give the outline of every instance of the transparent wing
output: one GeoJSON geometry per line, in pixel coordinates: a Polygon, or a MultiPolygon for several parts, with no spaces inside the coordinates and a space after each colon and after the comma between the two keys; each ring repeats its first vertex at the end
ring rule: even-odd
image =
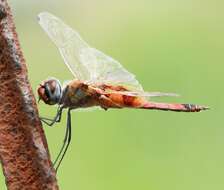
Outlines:
{"type": "Polygon", "coordinates": [[[79,112],[90,112],[98,110],[104,110],[99,106],[93,106],[95,107],[81,108],[74,109],[74,111],[79,112]]]}
{"type": "Polygon", "coordinates": [[[74,30],[61,21],[60,19],[49,13],[45,12],[38,14],[38,19],[39,23],[41,26],[58,48],[63,58],[65,63],[70,70],[74,76],[76,78],[82,80],[86,80],[90,79],[90,74],[87,68],[86,69],[86,65],[81,62],[81,57],[82,53],[84,50],[82,49],[89,49],[88,45],[85,41],[81,39],[80,35],[74,30]]]}
{"type": "MultiPolygon", "coordinates": [[[[139,82],[136,80],[135,75],[129,72],[117,61],[110,57],[106,55],[102,52],[94,48],[91,48],[83,50],[88,52],[82,54],[85,55],[92,55],[91,64],[92,68],[91,69],[92,73],[91,77],[90,82],[95,83],[101,83],[108,84],[125,86],[129,89],[132,90],[143,91],[143,89],[139,82]]],[[[83,58],[87,58],[87,56],[83,56],[83,58]]]]}
{"type": "Polygon", "coordinates": [[[80,36],[76,31],[68,26],[64,23],[60,19],[49,13],[45,12],[38,15],[40,25],[41,25],[48,35],[58,48],[63,58],[65,63],[73,74],[75,78],[93,83],[105,83],[119,85],[124,85],[134,90],[143,91],[142,87],[136,79],[134,75],[125,70],[119,62],[106,55],[98,50],[89,46],[80,36]]]}
{"type": "Polygon", "coordinates": [[[160,97],[165,96],[178,97],[179,95],[174,93],[170,93],[154,92],[147,92],[141,91],[143,92],[135,91],[137,92],[133,91],[117,91],[111,90],[107,90],[102,93],[107,94],[118,94],[130,96],[134,96],[147,97],[160,97]]]}

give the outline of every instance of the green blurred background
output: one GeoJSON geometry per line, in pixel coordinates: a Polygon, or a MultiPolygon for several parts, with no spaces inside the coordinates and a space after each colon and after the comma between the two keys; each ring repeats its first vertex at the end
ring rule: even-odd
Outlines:
{"type": "MultiPolygon", "coordinates": [[[[224,45],[224,1],[176,0],[122,0],[109,1],[105,0],[47,0],[43,1],[27,0],[10,0],[20,41],[29,71],[29,76],[34,92],[41,81],[50,76],[56,77],[63,81],[73,78],[63,63],[57,50],[37,23],[36,15],[42,11],[48,11],[60,17],[68,24],[78,30],[83,37],[89,44],[119,60],[127,69],[135,74],[146,90],[151,91],[175,92],[181,94],[181,98],[164,98],[155,100],[173,102],[194,103],[208,105],[213,109],[200,113],[179,113],[139,110],[115,110],[72,113],[73,127],[73,134],[71,146],[57,176],[60,189],[67,190],[150,190],[209,190],[213,189],[218,190],[224,189],[224,150],[223,101],[222,97],[223,93],[224,45]]],[[[66,116],[64,112],[63,122],[52,128],[44,126],[52,158],[56,156],[63,139],[66,116]]],[[[39,107],[40,115],[51,117],[55,114],[56,107],[49,107],[40,102],[39,107]]],[[[6,189],[3,174],[0,178],[0,189],[6,189]]]]}

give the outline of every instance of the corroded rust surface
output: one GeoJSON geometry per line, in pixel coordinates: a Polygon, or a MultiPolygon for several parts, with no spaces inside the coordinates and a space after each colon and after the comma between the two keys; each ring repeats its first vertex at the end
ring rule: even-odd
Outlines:
{"type": "Polygon", "coordinates": [[[0,159],[3,167],[3,171],[6,178],[6,183],[9,190],[57,190],[58,188],[56,181],[55,172],[52,166],[45,136],[38,116],[38,112],[33,94],[27,78],[27,71],[22,53],[20,48],[12,18],[12,16],[6,0],[0,0],[0,159]]]}

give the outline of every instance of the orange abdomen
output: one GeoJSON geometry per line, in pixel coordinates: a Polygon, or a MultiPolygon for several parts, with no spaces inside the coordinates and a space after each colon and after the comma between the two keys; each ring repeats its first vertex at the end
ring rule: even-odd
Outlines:
{"type": "Polygon", "coordinates": [[[117,105],[119,105],[121,107],[132,107],[136,108],[141,107],[147,102],[146,100],[140,97],[130,96],[118,94],[114,94],[112,93],[106,96],[108,97],[108,98],[117,105]]]}

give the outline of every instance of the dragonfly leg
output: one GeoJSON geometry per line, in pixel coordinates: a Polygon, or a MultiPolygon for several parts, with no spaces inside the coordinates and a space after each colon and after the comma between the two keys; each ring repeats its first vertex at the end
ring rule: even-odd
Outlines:
{"type": "Polygon", "coordinates": [[[64,137],[63,144],[55,160],[53,164],[55,166],[57,162],[61,155],[62,151],[63,151],[68,139],[68,135],[69,131],[68,129],[70,128],[66,127],[65,136],[64,137]]]}
{"type": "Polygon", "coordinates": [[[67,118],[67,122],[66,131],[64,139],[63,144],[57,157],[55,161],[54,160],[54,164],[56,172],[57,172],[58,169],[67,151],[71,141],[71,134],[72,136],[71,131],[72,133],[71,128],[71,109],[68,109],[67,118]],[[57,162],[58,162],[57,166],[55,166],[57,162]],[[59,157],[61,156],[61,158],[59,157]],[[58,159],[60,158],[60,160],[58,159]],[[59,160],[59,163],[58,161],[59,160]]]}
{"type": "Polygon", "coordinates": [[[56,116],[52,119],[47,118],[43,117],[40,117],[40,120],[46,124],[46,125],[51,126],[56,122],[60,122],[62,113],[63,107],[58,107],[56,116]]]}

